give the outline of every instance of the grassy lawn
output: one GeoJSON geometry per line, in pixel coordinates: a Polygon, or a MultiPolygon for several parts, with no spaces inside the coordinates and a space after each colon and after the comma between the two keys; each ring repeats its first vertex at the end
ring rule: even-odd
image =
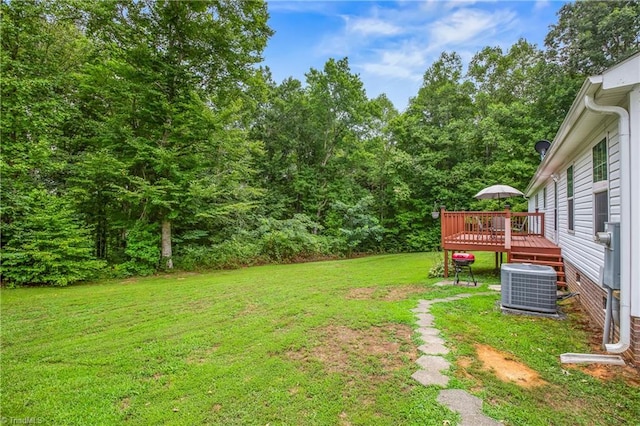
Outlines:
{"type": "MultiPolygon", "coordinates": [[[[409,424],[432,425],[455,424],[459,416],[435,402],[440,387],[423,387],[411,379],[418,355],[413,312],[418,299],[437,299],[463,292],[487,292],[486,284],[479,288],[432,286],[438,280],[426,278],[429,268],[440,256],[425,253],[368,257],[351,260],[255,267],[240,270],[107,281],[69,287],[1,290],[2,391],[1,416],[8,419],[36,418],[44,424],[147,424],[330,425],[335,424],[386,425],[409,424]]],[[[640,420],[640,387],[621,370],[606,378],[595,378],[584,369],[568,368],[559,364],[559,353],[589,351],[589,337],[577,312],[566,321],[502,315],[496,305],[499,293],[433,305],[431,311],[451,348],[451,387],[466,389],[484,399],[486,413],[511,425],[637,424],[640,420]],[[528,388],[500,380],[477,359],[479,345],[490,346],[535,370],[544,384],[528,388]]],[[[484,272],[481,282],[498,282],[497,275],[489,273],[494,258],[480,254],[473,271],[484,272]]]]}

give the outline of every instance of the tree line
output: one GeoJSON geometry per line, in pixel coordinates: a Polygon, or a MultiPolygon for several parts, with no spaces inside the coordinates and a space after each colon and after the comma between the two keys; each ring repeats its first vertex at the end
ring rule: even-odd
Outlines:
{"type": "MultiPolygon", "coordinates": [[[[425,72],[422,85],[404,113],[397,111],[385,95],[369,98],[358,75],[351,71],[348,58],[327,60],[322,69],[309,69],[303,82],[292,77],[278,84],[259,62],[270,35],[267,4],[256,1],[156,1],[148,0],[82,1],[1,1],[1,212],[2,281],[4,285],[64,285],[93,277],[143,275],[170,269],[218,268],[366,252],[405,252],[437,249],[440,225],[430,214],[443,203],[450,209],[499,209],[494,201],[475,201],[472,196],[484,186],[498,182],[524,188],[540,161],[532,147],[535,140],[552,138],[585,76],[597,73],[640,50],[640,2],[580,2],[563,5],[542,49],[522,39],[506,50],[489,46],[476,53],[466,70],[458,53],[445,51],[425,72]]],[[[522,200],[514,208],[527,209],[522,200]]]]}

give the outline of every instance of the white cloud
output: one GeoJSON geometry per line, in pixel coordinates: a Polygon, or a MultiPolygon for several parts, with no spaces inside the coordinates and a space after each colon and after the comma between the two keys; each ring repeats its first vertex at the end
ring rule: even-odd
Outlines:
{"type": "Polygon", "coordinates": [[[535,3],[533,10],[537,12],[542,10],[550,6],[550,0],[537,0],[535,3]]]}
{"type": "Polygon", "coordinates": [[[391,22],[387,22],[376,17],[355,18],[347,16],[344,17],[346,23],[346,32],[352,34],[358,34],[364,36],[390,36],[399,34],[403,32],[403,29],[391,22]]]}
{"type": "Polygon", "coordinates": [[[426,66],[426,58],[424,54],[424,50],[416,46],[406,46],[399,49],[392,48],[388,50],[376,49],[376,55],[373,59],[377,60],[362,63],[359,67],[363,69],[363,71],[367,73],[385,77],[407,79],[419,82],[426,66]]]}
{"type": "Polygon", "coordinates": [[[492,12],[488,12],[477,9],[460,9],[442,19],[431,26],[429,31],[431,36],[430,47],[432,50],[443,49],[448,49],[475,40],[476,42],[480,39],[488,39],[497,33],[509,29],[514,25],[516,18],[516,14],[508,10],[503,10],[492,12]]]}

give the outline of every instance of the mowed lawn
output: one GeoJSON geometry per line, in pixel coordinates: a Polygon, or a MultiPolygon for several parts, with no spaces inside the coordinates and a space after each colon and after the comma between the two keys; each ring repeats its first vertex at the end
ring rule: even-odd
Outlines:
{"type": "MultiPolygon", "coordinates": [[[[409,376],[418,369],[414,362],[418,355],[414,309],[419,299],[435,299],[461,292],[486,292],[488,288],[438,287],[426,275],[438,255],[425,253],[366,257],[350,260],[254,267],[239,270],[106,281],[63,288],[2,289],[1,310],[2,374],[1,416],[14,422],[26,419],[48,424],[83,425],[135,424],[306,425],[394,425],[401,424],[430,425],[456,424],[460,417],[435,401],[440,387],[422,387],[409,376]]],[[[599,381],[577,369],[565,375],[554,351],[587,350],[587,335],[570,322],[503,316],[495,306],[500,294],[478,296],[433,310],[452,348],[452,386],[466,388],[485,399],[486,411],[508,424],[533,424],[530,419],[543,418],[539,424],[605,424],[612,419],[632,420],[640,408],[638,387],[621,380],[599,381]],[[472,359],[475,340],[509,350],[514,358],[529,359],[558,397],[576,398],[575,389],[585,389],[590,404],[576,423],[571,423],[572,411],[564,408],[562,401],[545,401],[545,389],[509,391],[511,384],[502,384],[484,370],[455,367],[456,355],[472,359]],[[538,358],[501,337],[511,321],[523,335],[512,340],[543,339],[551,332],[555,337],[538,358]],[[452,315],[461,315],[460,328],[447,329],[446,324],[456,321],[452,315]],[[484,329],[488,312],[497,325],[484,329]],[[513,393],[523,405],[523,410],[514,409],[513,393]],[[617,400],[618,407],[607,407],[617,400]],[[560,391],[564,385],[570,394],[560,391]]]]}

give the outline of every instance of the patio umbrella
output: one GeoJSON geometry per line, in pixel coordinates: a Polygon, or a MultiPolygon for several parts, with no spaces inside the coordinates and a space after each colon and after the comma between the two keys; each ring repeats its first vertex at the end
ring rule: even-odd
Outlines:
{"type": "Polygon", "coordinates": [[[510,186],[498,184],[499,185],[493,185],[483,189],[477,193],[474,197],[479,200],[484,199],[499,199],[512,197],[517,196],[523,196],[524,194],[520,191],[510,186]]]}

